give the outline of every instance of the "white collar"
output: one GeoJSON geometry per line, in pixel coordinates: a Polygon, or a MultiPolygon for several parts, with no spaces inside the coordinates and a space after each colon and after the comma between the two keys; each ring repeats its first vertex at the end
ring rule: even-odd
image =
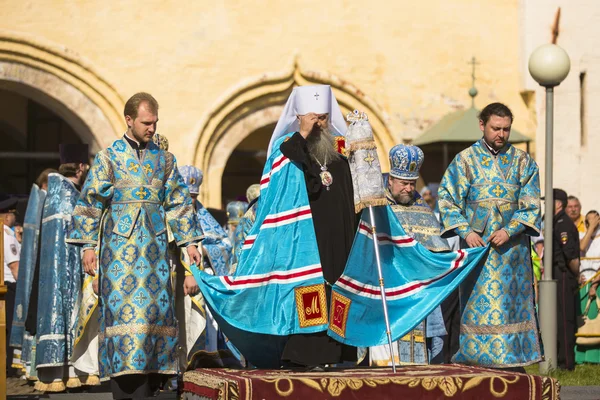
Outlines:
{"type": "Polygon", "coordinates": [[[500,153],[502,149],[498,150],[496,150],[490,145],[487,142],[483,137],[482,140],[484,144],[490,152],[492,155],[496,156],[500,153]]]}
{"type": "Polygon", "coordinates": [[[123,135],[125,136],[130,140],[134,142],[138,145],[139,148],[140,144],[137,140],[136,140],[132,138],[128,135],[127,136],[127,132],[123,135]]]}

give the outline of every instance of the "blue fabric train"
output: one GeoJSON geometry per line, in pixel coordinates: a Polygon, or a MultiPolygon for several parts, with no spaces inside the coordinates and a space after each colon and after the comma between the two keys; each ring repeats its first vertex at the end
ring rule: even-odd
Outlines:
{"type": "Polygon", "coordinates": [[[19,266],[19,273],[15,303],[13,323],[11,331],[10,342],[11,347],[21,348],[23,344],[23,340],[25,332],[24,326],[27,315],[33,279],[34,268],[37,260],[40,228],[42,214],[46,193],[35,184],[33,184],[30,194],[24,220],[22,245],[19,266]]]}
{"type": "Polygon", "coordinates": [[[321,324],[302,328],[296,312],[294,287],[323,284],[323,278],[305,183],[301,167],[295,165],[280,152],[279,148],[282,138],[267,161],[261,181],[261,200],[255,223],[244,243],[236,273],[231,276],[211,276],[196,268],[192,270],[211,309],[230,325],[241,330],[263,334],[284,335],[322,331],[326,329],[326,321],[321,324]]]}
{"type": "MultiPolygon", "coordinates": [[[[374,208],[374,213],[389,316],[393,341],[398,340],[412,330],[418,323],[426,318],[481,262],[489,248],[483,247],[444,253],[432,253],[405,232],[390,206],[374,208]]],[[[370,346],[387,344],[387,337],[373,243],[372,227],[368,210],[364,210],[349,258],[344,273],[333,286],[329,330],[329,335],[343,343],[358,346],[370,346]]]]}
{"type": "MultiPolygon", "coordinates": [[[[286,335],[324,331],[329,327],[324,281],[302,168],[283,156],[278,147],[291,133],[277,140],[263,171],[259,204],[255,223],[244,242],[236,271],[232,276],[211,276],[194,267],[192,271],[208,304],[226,335],[250,361],[259,366],[246,351],[252,348],[255,355],[260,353],[259,348],[279,348],[286,335]],[[257,343],[261,340],[271,343],[257,343]]],[[[423,279],[431,279],[445,272],[456,259],[462,257],[456,272],[450,272],[427,288],[410,294],[412,301],[393,299],[394,339],[411,330],[456,287],[468,272],[474,268],[487,249],[474,249],[444,254],[433,254],[417,243],[409,247],[382,246],[386,256],[383,262],[384,271],[395,271],[387,279],[392,286],[420,284],[423,279]]],[[[348,299],[346,328],[342,335],[330,328],[329,335],[348,344],[364,347],[386,343],[383,322],[381,302],[347,290],[338,284],[333,288],[339,299],[348,299]]],[[[347,277],[361,283],[375,285],[378,273],[368,270],[374,266],[374,247],[359,229],[347,266],[347,277]]],[[[388,237],[407,237],[390,208],[380,207],[377,214],[386,220],[388,237]]]]}

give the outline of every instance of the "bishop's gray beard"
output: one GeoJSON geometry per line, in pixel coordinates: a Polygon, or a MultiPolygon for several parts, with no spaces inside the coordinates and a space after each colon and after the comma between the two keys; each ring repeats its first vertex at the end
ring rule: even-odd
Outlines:
{"type": "Polygon", "coordinates": [[[408,205],[412,202],[414,195],[414,193],[409,194],[399,193],[401,194],[393,195],[393,197],[397,204],[404,205],[408,205]]]}
{"type": "Polygon", "coordinates": [[[335,160],[339,155],[335,148],[334,139],[329,130],[324,129],[318,134],[312,134],[307,137],[307,146],[309,154],[316,158],[322,165],[328,164],[335,160]]]}

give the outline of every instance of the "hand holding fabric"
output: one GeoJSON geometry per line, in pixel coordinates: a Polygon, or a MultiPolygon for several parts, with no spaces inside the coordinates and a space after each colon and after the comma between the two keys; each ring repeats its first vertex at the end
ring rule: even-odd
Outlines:
{"type": "Polygon", "coordinates": [[[201,265],[202,257],[199,252],[197,246],[193,245],[191,245],[187,247],[187,252],[190,259],[191,263],[197,265],[197,266],[201,265]]]}
{"type": "Polygon", "coordinates": [[[87,249],[85,249],[83,256],[83,260],[84,272],[91,276],[96,276],[96,260],[97,262],[96,256],[95,249],[91,248],[87,249]]]}
{"type": "Polygon", "coordinates": [[[499,247],[503,245],[509,240],[509,236],[507,232],[503,229],[499,229],[491,234],[488,240],[494,247],[499,247]]]}
{"type": "Polygon", "coordinates": [[[199,292],[199,288],[197,283],[194,277],[190,275],[185,277],[184,283],[183,285],[184,295],[188,295],[193,296],[199,292]]]}
{"type": "Polygon", "coordinates": [[[471,232],[465,239],[467,243],[470,248],[477,247],[485,247],[486,244],[482,238],[477,233],[473,232],[471,232]]]}

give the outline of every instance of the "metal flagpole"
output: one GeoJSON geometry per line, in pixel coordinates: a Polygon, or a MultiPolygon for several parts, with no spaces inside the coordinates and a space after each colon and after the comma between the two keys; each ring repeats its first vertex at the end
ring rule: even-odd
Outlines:
{"type": "Polygon", "coordinates": [[[346,134],[344,144],[349,155],[348,159],[351,172],[353,176],[354,199],[356,212],[368,207],[371,221],[373,241],[376,259],[385,324],[392,364],[393,373],[396,373],[396,364],[386,298],[377,233],[373,206],[387,204],[381,171],[371,127],[366,113],[354,109],[354,113],[347,113],[346,120],[351,123],[346,134]],[[358,184],[363,181],[371,184],[365,185],[358,184]]]}
{"type": "Polygon", "coordinates": [[[382,303],[384,314],[384,318],[386,327],[386,331],[391,357],[393,372],[396,373],[396,367],[394,355],[393,344],[390,325],[389,320],[385,290],[379,251],[379,246],[378,241],[375,221],[373,208],[370,204],[369,209],[374,247],[376,257],[376,261],[378,273],[380,290],[381,291],[382,303]]]}

